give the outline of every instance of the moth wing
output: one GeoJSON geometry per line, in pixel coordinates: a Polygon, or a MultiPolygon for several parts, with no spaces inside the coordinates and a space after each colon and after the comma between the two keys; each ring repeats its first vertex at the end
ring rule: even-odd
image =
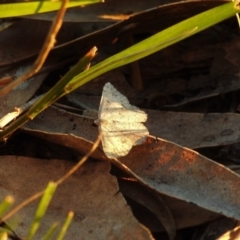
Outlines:
{"type": "Polygon", "coordinates": [[[145,122],[147,119],[147,115],[145,112],[138,110],[134,110],[128,109],[121,105],[120,103],[116,102],[112,102],[110,101],[106,98],[102,96],[101,102],[99,110],[99,119],[103,119],[111,121],[117,121],[121,122],[132,123],[145,122]]]}
{"type": "Polygon", "coordinates": [[[124,107],[130,110],[138,110],[138,108],[134,106],[131,105],[126,97],[122,94],[110,83],[106,83],[103,89],[103,91],[102,96],[109,100],[111,102],[117,102],[123,106],[124,107]]]}
{"type": "Polygon", "coordinates": [[[106,121],[101,121],[100,125],[99,126],[99,130],[102,135],[102,143],[103,149],[106,155],[110,158],[119,157],[127,155],[133,146],[141,144],[145,141],[146,137],[149,133],[146,127],[141,123],[136,123],[133,125],[129,123],[110,122],[106,121]]]}

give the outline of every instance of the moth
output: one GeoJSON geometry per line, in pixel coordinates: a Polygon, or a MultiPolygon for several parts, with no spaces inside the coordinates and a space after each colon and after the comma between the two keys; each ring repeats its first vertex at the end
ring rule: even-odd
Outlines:
{"type": "Polygon", "coordinates": [[[104,87],[100,103],[98,114],[98,120],[95,121],[99,128],[99,132],[102,137],[102,144],[104,152],[108,158],[116,158],[126,156],[129,152],[133,146],[142,144],[145,140],[147,135],[149,135],[148,129],[144,126],[143,122],[147,121],[147,114],[136,107],[131,105],[126,97],[116,90],[111,83],[106,83],[104,87]]]}

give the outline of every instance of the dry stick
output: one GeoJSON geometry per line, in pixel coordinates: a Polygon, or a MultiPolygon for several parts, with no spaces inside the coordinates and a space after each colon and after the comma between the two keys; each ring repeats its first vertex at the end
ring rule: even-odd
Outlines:
{"type": "MultiPolygon", "coordinates": [[[[86,161],[96,149],[98,146],[101,140],[101,135],[99,135],[97,139],[93,145],[91,149],[79,162],[62,177],[58,180],[55,182],[58,186],[59,185],[69,177],[75,172],[76,172],[78,168],[86,162],[86,161]]],[[[44,191],[41,191],[37,193],[25,200],[13,209],[3,217],[1,218],[0,223],[4,222],[17,212],[30,203],[39,198],[44,194],[44,191]]]]}
{"type": "Polygon", "coordinates": [[[21,83],[25,81],[31,77],[40,70],[44,63],[50,51],[54,45],[56,41],[55,38],[62,25],[64,15],[66,11],[66,7],[69,0],[62,0],[62,4],[60,9],[59,10],[55,19],[53,22],[51,27],[48,33],[48,35],[42,48],[36,60],[30,70],[27,70],[27,72],[21,76],[17,78],[17,79],[1,89],[0,92],[0,97],[1,97],[8,93],[15,87],[21,83]]]}

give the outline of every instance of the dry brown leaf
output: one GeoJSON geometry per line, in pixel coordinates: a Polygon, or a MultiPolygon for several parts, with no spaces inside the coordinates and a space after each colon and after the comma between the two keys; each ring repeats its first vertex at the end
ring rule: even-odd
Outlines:
{"type": "Polygon", "coordinates": [[[149,185],[158,191],[171,196],[190,202],[207,209],[239,220],[240,218],[240,211],[239,206],[240,202],[239,197],[239,191],[240,177],[229,169],[203,156],[196,152],[167,141],[160,139],[149,138],[147,143],[139,147],[135,147],[130,153],[128,157],[121,158],[121,161],[137,174],[149,185]]]}
{"type": "MultiPolygon", "coordinates": [[[[156,194],[155,192],[145,188],[136,182],[132,181],[125,181],[120,179],[118,180],[120,189],[124,196],[130,198],[144,206],[152,212],[158,219],[161,224],[157,224],[159,225],[157,229],[159,231],[163,230],[162,229],[162,225],[163,225],[167,232],[169,237],[169,239],[173,240],[175,238],[176,232],[176,227],[174,219],[170,211],[167,206],[167,205],[162,199],[159,194],[156,194]]],[[[147,224],[149,222],[145,214],[142,217],[140,212],[136,212],[135,214],[139,214],[142,218],[144,226],[144,219],[147,224]]],[[[151,231],[153,230],[150,227],[151,231]]]]}
{"type": "Polygon", "coordinates": [[[147,218],[145,211],[142,217],[141,212],[137,212],[133,211],[140,221],[146,226],[153,232],[158,232],[164,230],[162,224],[171,233],[173,233],[174,228],[179,229],[191,227],[203,224],[207,222],[217,218],[221,215],[199,207],[191,203],[170,197],[163,194],[157,194],[161,197],[161,201],[158,201],[151,193],[151,191],[149,195],[149,190],[144,187],[137,182],[129,181],[118,180],[120,189],[124,196],[128,197],[148,208],[152,213],[158,217],[159,221],[154,221],[154,218],[147,218]],[[171,215],[167,212],[170,211],[171,215]],[[161,204],[163,200],[164,204],[161,204]],[[172,221],[173,218],[174,224],[172,221]]]}
{"type": "MultiPolygon", "coordinates": [[[[138,223],[132,214],[125,200],[119,192],[117,182],[115,178],[109,174],[110,164],[106,162],[92,163],[88,162],[79,170],[58,188],[48,210],[36,235],[36,239],[40,239],[47,231],[52,223],[58,221],[63,222],[69,210],[75,211],[74,219],[67,232],[66,239],[105,239],[153,239],[148,230],[138,223]]],[[[15,206],[38,191],[43,190],[47,183],[52,180],[57,180],[67,172],[75,163],[58,160],[46,160],[9,156],[1,156],[1,166],[0,172],[1,178],[1,199],[8,195],[12,195],[15,199],[15,206]]],[[[34,215],[38,201],[37,201],[20,210],[13,218],[19,223],[15,232],[21,236],[26,236],[30,224],[34,215]]]]}
{"type": "MultiPolygon", "coordinates": [[[[238,124],[240,121],[240,115],[233,113],[210,113],[206,114],[198,113],[168,112],[149,110],[145,110],[148,115],[148,119],[145,126],[148,128],[151,135],[157,136],[190,148],[197,148],[215,146],[224,145],[239,142],[240,129],[238,128],[238,124]]],[[[95,141],[97,134],[97,127],[94,123],[94,119],[87,119],[78,115],[69,113],[65,111],[49,108],[32,121],[25,125],[24,129],[34,131],[43,131],[50,134],[57,134],[57,138],[61,134],[70,134],[76,137],[76,138],[81,137],[91,141],[95,141]],[[55,119],[59,119],[56,123],[55,119]]]]}
{"type": "MultiPolygon", "coordinates": [[[[222,213],[227,216],[232,217],[236,219],[240,219],[239,203],[239,197],[238,199],[240,179],[238,175],[221,165],[216,163],[192,150],[175,144],[162,139],[157,139],[149,137],[146,143],[138,147],[134,147],[126,157],[121,158],[121,161],[126,164],[129,168],[141,177],[150,186],[160,192],[195,204],[199,206],[218,213],[222,213]]],[[[79,123],[73,122],[77,119],[69,118],[68,121],[72,120],[71,124],[74,129],[70,134],[57,134],[47,134],[42,132],[38,132],[39,136],[44,137],[51,141],[73,148],[82,153],[87,152],[91,145],[91,138],[97,137],[97,127],[92,126],[96,133],[89,133],[89,129],[85,128],[81,129],[82,133],[88,141],[74,135],[77,129],[85,122],[91,123],[91,120],[82,119],[79,123]]],[[[37,118],[38,124],[42,125],[43,121],[49,121],[49,126],[54,123],[52,119],[59,119],[63,112],[57,111],[55,117],[47,117],[47,115],[37,118]]],[[[99,151],[93,155],[99,159],[106,159],[103,153],[99,151]]],[[[63,121],[54,124],[57,129],[59,124],[65,132],[63,121]]]]}
{"type": "Polygon", "coordinates": [[[145,110],[148,115],[148,120],[146,125],[149,130],[150,134],[155,136],[160,137],[184,146],[191,148],[198,148],[216,146],[225,145],[239,142],[240,128],[239,130],[240,115],[233,113],[193,113],[162,111],[157,111],[145,110]]]}

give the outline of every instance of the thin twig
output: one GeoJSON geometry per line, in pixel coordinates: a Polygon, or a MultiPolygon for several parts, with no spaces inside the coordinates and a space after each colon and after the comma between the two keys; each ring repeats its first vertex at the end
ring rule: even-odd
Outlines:
{"type": "Polygon", "coordinates": [[[0,97],[1,97],[8,93],[15,87],[21,83],[25,81],[31,77],[39,71],[43,65],[50,51],[54,45],[56,41],[56,36],[62,25],[64,15],[66,11],[66,7],[69,0],[62,0],[62,4],[60,9],[59,10],[55,19],[53,22],[51,27],[48,33],[48,35],[42,48],[36,60],[30,70],[27,70],[27,72],[21,76],[19,77],[14,81],[7,85],[1,89],[0,90],[0,97]]]}
{"type": "Polygon", "coordinates": [[[91,155],[96,149],[98,146],[101,140],[101,136],[100,133],[97,139],[93,145],[91,149],[77,164],[71,169],[61,178],[58,181],[54,182],[58,185],[60,185],[62,183],[74,173],[82,166],[91,155]]]}

